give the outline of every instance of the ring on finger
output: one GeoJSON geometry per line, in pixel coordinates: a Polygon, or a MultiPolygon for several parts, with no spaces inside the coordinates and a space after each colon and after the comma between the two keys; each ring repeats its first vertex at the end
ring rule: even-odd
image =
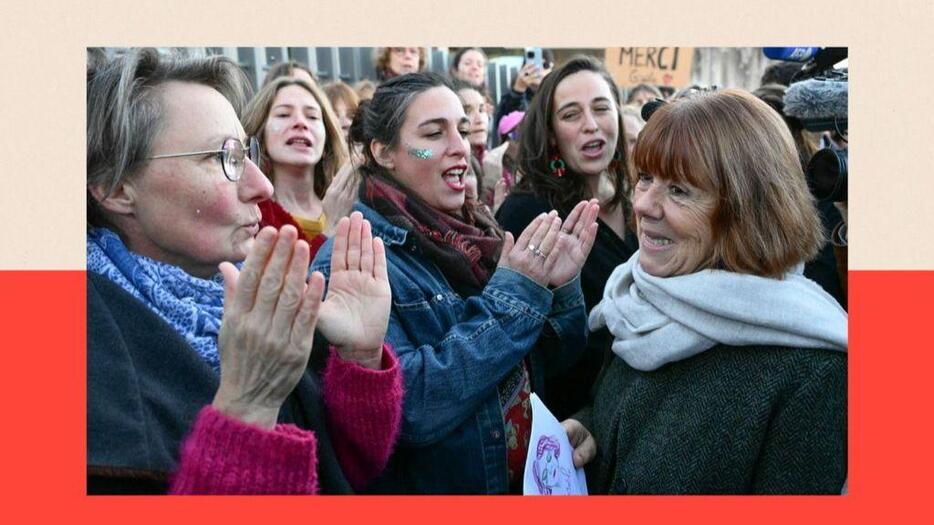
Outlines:
{"type": "Polygon", "coordinates": [[[533,250],[533,253],[537,256],[543,258],[547,258],[547,254],[540,249],[541,248],[537,248],[533,250]]]}

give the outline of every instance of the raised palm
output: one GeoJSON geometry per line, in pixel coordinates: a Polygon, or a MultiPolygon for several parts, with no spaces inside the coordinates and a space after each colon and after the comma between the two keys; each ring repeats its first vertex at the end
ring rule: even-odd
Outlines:
{"type": "Polygon", "coordinates": [[[557,257],[549,275],[549,285],[558,287],[569,282],[579,273],[589,254],[592,247],[596,232],[596,219],[599,212],[599,206],[596,200],[580,202],[572,211],[564,222],[554,246],[552,250],[556,252],[557,257]]]}
{"type": "Polygon", "coordinates": [[[338,223],[334,240],[330,274],[326,298],[321,307],[318,328],[328,341],[347,357],[355,357],[348,354],[381,350],[387,327],[391,303],[391,293],[388,279],[384,247],[380,239],[372,239],[369,222],[363,220],[361,214],[356,212],[338,223]]]}

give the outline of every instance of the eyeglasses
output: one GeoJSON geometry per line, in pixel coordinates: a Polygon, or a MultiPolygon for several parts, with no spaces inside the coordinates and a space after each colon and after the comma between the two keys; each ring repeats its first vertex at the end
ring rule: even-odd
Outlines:
{"type": "Polygon", "coordinates": [[[223,171],[226,178],[233,183],[239,181],[243,173],[247,156],[254,164],[258,165],[260,161],[260,149],[258,140],[254,137],[249,137],[248,146],[244,146],[242,142],[235,138],[229,138],[224,141],[221,149],[201,151],[187,153],[167,154],[149,157],[145,160],[214,154],[220,156],[223,171]]]}

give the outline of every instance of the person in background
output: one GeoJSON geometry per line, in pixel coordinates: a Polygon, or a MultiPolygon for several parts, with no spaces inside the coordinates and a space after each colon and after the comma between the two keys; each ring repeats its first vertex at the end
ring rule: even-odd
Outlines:
{"type": "Polygon", "coordinates": [[[621,107],[621,114],[623,119],[625,134],[626,150],[627,158],[631,158],[632,151],[639,134],[645,125],[645,122],[642,117],[640,108],[632,105],[625,105],[621,107]]]}
{"type": "Polygon", "coordinates": [[[383,343],[391,302],[382,242],[362,234],[360,214],[338,225],[328,297],[322,302],[323,275],[307,273],[311,249],[291,226],[261,229],[259,203],[269,198],[273,188],[257,166],[256,142],[245,134],[237,117],[250,89],[243,71],[225,57],[189,59],[160,55],[155,49],[133,49],[114,61],[89,64],[87,83],[87,489],[89,493],[339,493],[361,488],[383,469],[398,431],[402,397],[400,371],[392,350],[383,343]],[[313,341],[324,369],[308,367],[313,341]],[[356,251],[370,255],[344,263],[356,251]],[[372,321],[356,327],[360,318],[372,321]]]}
{"type": "Polygon", "coordinates": [[[486,82],[486,66],[488,61],[485,53],[481,48],[473,47],[466,47],[458,50],[452,57],[450,62],[449,73],[452,79],[458,80],[467,83],[477,89],[482,94],[487,93],[486,82]]]}
{"type": "Polygon", "coordinates": [[[371,99],[375,90],[376,86],[371,80],[364,79],[354,83],[352,86],[358,97],[360,102],[366,101],[371,99]]]}
{"type": "Polygon", "coordinates": [[[424,71],[427,63],[427,49],[423,47],[381,47],[375,49],[374,64],[379,82],[405,74],[424,71]]]}
{"type": "MultiPolygon", "coordinates": [[[[564,222],[554,213],[539,215],[517,239],[501,230],[484,208],[465,198],[470,122],[448,79],[431,72],[394,77],[379,86],[372,100],[360,108],[350,131],[353,141],[364,144],[363,185],[356,208],[369,220],[375,235],[385,240],[393,303],[386,340],[399,355],[406,387],[402,431],[390,464],[371,489],[376,492],[405,493],[503,493],[520,491],[531,428],[530,393],[542,388],[544,374],[573,360],[585,343],[585,315],[578,274],[592,243],[598,206],[594,201],[581,201],[564,222]]],[[[593,444],[577,421],[565,421],[578,467],[593,455],[593,444]]],[[[328,275],[334,244],[328,241],[321,249],[311,267],[328,275]]]]}
{"type": "Polygon", "coordinates": [[[655,86],[650,84],[642,83],[635,86],[630,89],[625,103],[627,105],[635,106],[637,109],[641,109],[644,104],[657,98],[664,99],[662,92],[655,86]]]}
{"type": "Polygon", "coordinates": [[[657,87],[662,94],[664,100],[670,100],[674,95],[676,91],[674,87],[661,85],[657,87]]]}
{"type": "Polygon", "coordinates": [[[592,408],[577,415],[599,443],[599,456],[588,470],[588,487],[597,494],[839,494],[846,478],[847,314],[832,297],[802,273],[804,262],[816,254],[823,240],[818,213],[803,177],[791,133],[779,115],[756,97],[739,89],[699,93],[661,107],[650,117],[634,148],[631,181],[639,251],[610,275],[601,302],[590,312],[590,329],[608,328],[613,336],[611,352],[595,390],[592,408]]]}
{"type": "Polygon", "coordinates": [[[346,144],[330,103],[322,90],[315,84],[288,77],[281,77],[263,87],[250,102],[243,116],[243,124],[247,133],[257,138],[260,146],[260,167],[273,183],[274,191],[272,198],[260,204],[264,224],[280,227],[286,224],[296,225],[315,252],[327,236],[333,234],[338,220],[350,213],[350,208],[356,197],[357,178],[350,164],[346,144]]]}
{"type": "Polygon", "coordinates": [[[262,87],[264,87],[275,80],[282,77],[287,77],[302,80],[311,85],[317,85],[317,77],[306,64],[295,60],[286,61],[277,63],[269,68],[264,79],[262,87]]]}
{"type": "Polygon", "coordinates": [[[492,209],[495,214],[518,180],[517,159],[519,140],[518,128],[525,113],[518,111],[509,114],[500,120],[498,131],[500,145],[485,154],[483,162],[483,187],[493,187],[493,204],[492,209]]]}
{"type": "Polygon", "coordinates": [[[496,108],[493,129],[498,129],[499,123],[504,116],[516,111],[526,111],[541,83],[554,68],[554,53],[549,49],[542,49],[543,60],[541,70],[532,62],[523,64],[516,76],[509,91],[503,93],[496,108]]]}
{"type": "Polygon", "coordinates": [[[462,102],[465,113],[469,120],[469,132],[467,137],[471,150],[469,165],[469,174],[475,182],[477,192],[475,196],[481,202],[491,206],[493,202],[493,188],[484,186],[482,164],[486,151],[489,133],[490,116],[487,112],[487,104],[481,92],[471,84],[456,80],[452,82],[455,91],[462,102]]]}
{"type": "MultiPolygon", "coordinates": [[[[628,172],[624,125],[619,110],[619,99],[615,84],[601,63],[592,57],[577,56],[552,72],[545,80],[523,119],[520,128],[518,161],[521,179],[497,212],[497,219],[504,229],[515,234],[526,228],[540,214],[554,208],[561,217],[568,217],[580,200],[598,199],[600,206],[596,239],[580,275],[585,303],[588,311],[599,302],[607,279],[615,268],[627,260],[636,251],[637,243],[627,219],[630,211],[626,178],[628,172]]],[[[600,371],[605,349],[611,339],[606,331],[591,335],[580,359],[546,379],[546,405],[560,419],[570,416],[588,402],[590,389],[600,371]]]]}
{"type": "Polygon", "coordinates": [[[349,129],[358,106],[359,106],[360,100],[355,91],[350,86],[343,82],[338,81],[324,85],[324,91],[333,109],[344,138],[347,145],[348,143],[349,129]]]}

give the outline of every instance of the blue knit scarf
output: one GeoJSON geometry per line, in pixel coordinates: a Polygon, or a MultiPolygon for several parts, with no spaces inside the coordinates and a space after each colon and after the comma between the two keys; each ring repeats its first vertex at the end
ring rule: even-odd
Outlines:
{"type": "Polygon", "coordinates": [[[223,282],[220,273],[210,280],[193,277],[178,267],[156,261],[129,251],[117,234],[107,228],[98,228],[88,233],[86,245],[87,253],[87,269],[105,276],[142,302],[171,325],[215,372],[219,372],[220,366],[217,343],[223,312],[223,282]]]}

